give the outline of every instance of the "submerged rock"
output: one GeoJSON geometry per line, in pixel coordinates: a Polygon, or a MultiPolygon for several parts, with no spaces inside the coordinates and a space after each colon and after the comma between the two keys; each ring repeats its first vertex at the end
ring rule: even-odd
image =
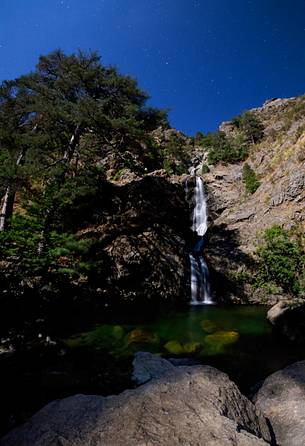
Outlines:
{"type": "Polygon", "coordinates": [[[152,379],[147,383],[134,390],[128,390],[117,396],[106,397],[78,395],[48,404],[20,428],[13,431],[0,441],[0,446],[94,446],[170,446],[182,445],[229,446],[252,446],[267,445],[270,440],[269,430],[265,419],[250,401],[240,393],[235,384],[223,373],[209,366],[174,367],[166,361],[148,354],[141,354],[136,360],[144,359],[147,366],[146,370],[152,377],[156,370],[165,371],[160,377],[152,379]]]}
{"type": "Polygon", "coordinates": [[[157,335],[146,331],[141,329],[134,329],[129,333],[128,338],[128,342],[129,344],[136,343],[157,343],[159,340],[157,335]]]}
{"type": "Polygon", "coordinates": [[[165,350],[170,353],[176,355],[186,354],[190,354],[194,353],[199,350],[200,350],[201,344],[198,342],[189,342],[183,343],[183,344],[178,341],[174,340],[171,340],[164,345],[165,350]]]}
{"type": "Polygon", "coordinates": [[[183,344],[183,348],[185,353],[191,354],[196,352],[200,350],[201,344],[198,342],[192,341],[194,342],[188,342],[183,344]]]}
{"type": "Polygon", "coordinates": [[[276,444],[283,446],[303,446],[305,443],[305,361],[301,361],[293,364],[273,374],[266,379],[254,399],[258,407],[270,421],[276,438],[276,444]]]}
{"type": "Polygon", "coordinates": [[[170,353],[175,355],[179,355],[184,353],[184,349],[182,345],[179,341],[173,340],[169,341],[164,345],[165,350],[166,350],[170,353]]]}
{"type": "Polygon", "coordinates": [[[123,338],[124,336],[124,328],[121,326],[119,325],[117,325],[113,327],[113,336],[117,339],[119,340],[123,338]]]}
{"type": "Polygon", "coordinates": [[[217,327],[216,323],[210,320],[203,320],[200,324],[203,330],[207,333],[212,333],[216,331],[217,331],[217,327]]]}
{"type": "Polygon", "coordinates": [[[221,352],[224,348],[227,345],[232,344],[238,341],[239,337],[239,333],[235,331],[218,331],[205,337],[205,343],[208,347],[210,352],[221,352]]]}

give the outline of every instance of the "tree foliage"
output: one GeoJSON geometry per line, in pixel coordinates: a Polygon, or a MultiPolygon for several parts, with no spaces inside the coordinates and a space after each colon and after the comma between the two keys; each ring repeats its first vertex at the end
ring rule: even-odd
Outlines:
{"type": "Polygon", "coordinates": [[[248,147],[242,135],[238,135],[235,137],[228,137],[224,132],[218,131],[220,132],[210,133],[202,139],[202,145],[208,149],[208,160],[210,164],[217,164],[218,162],[233,163],[241,161],[245,159],[248,153],[248,147]]]}
{"type": "Polygon", "coordinates": [[[25,276],[34,276],[56,274],[70,276],[83,274],[86,269],[80,258],[86,253],[80,250],[87,241],[73,235],[73,231],[86,223],[92,210],[98,208],[98,197],[102,196],[105,179],[102,163],[104,155],[110,150],[124,164],[128,158],[131,167],[134,159],[149,159],[152,148],[150,132],[161,126],[168,127],[167,111],[145,106],[149,96],[140,89],[133,78],[119,74],[116,68],[103,66],[97,54],[80,52],[67,56],[59,49],[47,55],[40,57],[35,70],[12,81],[4,81],[0,87],[0,171],[1,217],[4,223],[0,232],[1,260],[6,261],[25,276]]]}
{"type": "Polygon", "coordinates": [[[255,113],[250,111],[248,111],[234,118],[233,121],[234,125],[242,132],[247,142],[254,144],[260,141],[264,134],[263,130],[264,130],[263,124],[255,113]]]}
{"type": "Polygon", "coordinates": [[[204,136],[201,132],[197,132],[194,139],[195,144],[203,146],[208,152],[208,162],[211,164],[216,164],[220,162],[227,163],[234,163],[243,161],[247,158],[251,145],[260,141],[264,135],[263,131],[264,127],[258,116],[251,112],[246,112],[241,115],[234,118],[232,122],[235,128],[236,129],[228,134],[222,131],[211,132],[204,136]]]}
{"type": "Polygon", "coordinates": [[[264,244],[258,249],[257,253],[261,262],[261,267],[259,273],[260,279],[266,282],[272,282],[281,287],[284,291],[298,295],[305,292],[305,278],[304,274],[305,262],[304,241],[303,237],[299,234],[288,231],[279,226],[273,226],[265,231],[264,240],[264,244]]]}
{"type": "Polygon", "coordinates": [[[180,175],[188,172],[188,168],[190,163],[190,152],[189,148],[186,144],[185,140],[182,136],[177,133],[173,133],[164,145],[163,149],[161,150],[161,154],[163,165],[162,167],[170,174],[175,174],[180,175]]]}

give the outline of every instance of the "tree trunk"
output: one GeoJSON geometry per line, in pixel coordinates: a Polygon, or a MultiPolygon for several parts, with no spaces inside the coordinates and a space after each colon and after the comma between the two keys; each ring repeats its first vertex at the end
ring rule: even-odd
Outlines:
{"type": "Polygon", "coordinates": [[[8,186],[5,193],[2,204],[0,214],[0,232],[4,231],[9,225],[10,220],[12,216],[15,196],[15,192],[13,192],[11,186],[8,186]]]}
{"type": "Polygon", "coordinates": [[[63,159],[65,163],[70,162],[74,154],[74,152],[79,142],[79,141],[81,134],[80,126],[78,125],[75,130],[73,134],[70,139],[69,144],[67,149],[65,150],[63,159]]]}
{"type": "MultiPolygon", "coordinates": [[[[78,124],[73,134],[70,139],[68,146],[64,153],[62,161],[64,166],[63,172],[57,180],[56,182],[59,188],[65,181],[66,173],[75,152],[77,146],[78,146],[81,134],[81,129],[78,124]]],[[[53,215],[57,204],[53,202],[50,207],[46,210],[44,226],[41,232],[41,237],[38,246],[37,250],[38,256],[42,256],[45,251],[48,241],[49,230],[53,215]]]]}
{"type": "MultiPolygon", "coordinates": [[[[5,194],[3,198],[0,214],[0,232],[1,232],[7,229],[9,225],[9,223],[12,217],[15,198],[16,192],[15,188],[11,185],[8,185],[6,189],[5,194]]],[[[21,163],[25,153],[23,149],[18,157],[15,166],[16,171],[18,167],[21,163]]]]}

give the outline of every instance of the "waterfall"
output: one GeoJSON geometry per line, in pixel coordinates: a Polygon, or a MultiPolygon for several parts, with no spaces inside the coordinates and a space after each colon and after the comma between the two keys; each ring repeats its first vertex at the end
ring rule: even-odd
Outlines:
{"type": "MultiPolygon", "coordinates": [[[[196,183],[194,193],[194,197],[195,203],[193,211],[193,216],[192,231],[196,233],[199,238],[194,248],[193,252],[189,254],[191,270],[191,305],[214,304],[211,295],[209,277],[209,271],[202,252],[204,244],[204,236],[206,233],[208,226],[207,200],[204,189],[204,184],[202,178],[198,176],[195,177],[196,183]]],[[[194,169],[192,173],[196,173],[194,169]]]]}
{"type": "Polygon", "coordinates": [[[202,237],[204,236],[207,230],[207,205],[204,190],[203,179],[196,175],[195,198],[195,206],[193,212],[193,221],[192,230],[202,237]]]}

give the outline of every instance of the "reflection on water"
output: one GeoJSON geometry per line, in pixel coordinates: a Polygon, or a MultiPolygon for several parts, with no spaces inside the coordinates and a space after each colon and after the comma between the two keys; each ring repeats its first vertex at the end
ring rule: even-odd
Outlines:
{"type": "Polygon", "coordinates": [[[84,348],[108,351],[112,355],[117,358],[124,358],[132,356],[136,351],[148,351],[166,357],[189,357],[194,358],[202,363],[213,365],[226,372],[241,385],[247,386],[256,382],[269,374],[302,357],[302,352],[298,351],[275,337],[266,318],[266,309],[262,307],[248,306],[219,307],[214,306],[189,308],[183,312],[172,312],[145,323],[120,324],[118,320],[111,324],[102,324],[94,326],[91,330],[72,337],[65,341],[72,349],[84,348]]]}

